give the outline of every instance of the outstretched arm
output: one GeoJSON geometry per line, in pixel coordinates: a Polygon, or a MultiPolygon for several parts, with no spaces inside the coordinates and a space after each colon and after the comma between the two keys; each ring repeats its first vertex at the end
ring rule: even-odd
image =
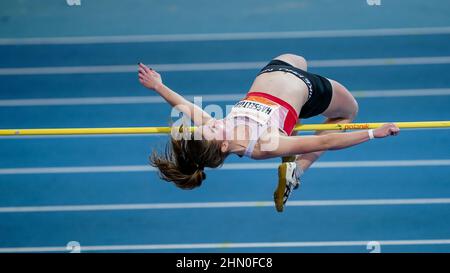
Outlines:
{"type": "MultiPolygon", "coordinates": [[[[278,145],[276,145],[274,149],[264,152],[265,158],[294,155],[327,150],[338,150],[353,146],[367,141],[370,139],[368,131],[354,131],[356,132],[338,133],[334,133],[316,136],[278,136],[278,145]]],[[[394,123],[389,123],[383,125],[383,126],[373,130],[373,134],[375,138],[383,138],[392,135],[397,135],[400,130],[394,123]]]]}
{"type": "Polygon", "coordinates": [[[185,98],[169,88],[162,81],[161,75],[154,70],[139,62],[139,82],[144,86],[155,91],[162,97],[171,105],[176,108],[181,112],[182,112],[190,118],[196,126],[200,126],[204,124],[209,121],[212,117],[198,106],[185,99],[185,98]]]}

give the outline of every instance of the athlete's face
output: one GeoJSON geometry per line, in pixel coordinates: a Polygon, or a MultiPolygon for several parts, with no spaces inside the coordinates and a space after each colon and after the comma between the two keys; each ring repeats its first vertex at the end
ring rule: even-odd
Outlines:
{"type": "Polygon", "coordinates": [[[201,125],[202,133],[203,137],[208,140],[225,140],[226,133],[224,121],[223,119],[217,120],[213,118],[213,119],[209,120],[207,123],[202,126],[201,125]]]}

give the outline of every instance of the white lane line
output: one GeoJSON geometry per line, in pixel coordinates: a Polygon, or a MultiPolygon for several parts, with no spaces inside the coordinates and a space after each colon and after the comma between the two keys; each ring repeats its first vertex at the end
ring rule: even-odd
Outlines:
{"type": "MultiPolygon", "coordinates": [[[[167,103],[159,96],[124,96],[120,97],[90,97],[68,98],[48,98],[26,99],[10,99],[0,100],[0,107],[36,106],[51,106],[74,105],[103,105],[126,104],[150,104],[167,103]]],[[[353,91],[352,93],[355,98],[375,98],[398,97],[438,96],[446,96],[450,95],[450,88],[437,88],[435,89],[409,89],[387,90],[381,90],[353,91]]],[[[225,92],[228,94],[194,95],[185,96],[187,99],[192,100],[196,97],[200,97],[203,102],[217,102],[236,101],[243,98],[244,93],[233,93],[225,92]]]]}
{"type": "MultiPolygon", "coordinates": [[[[426,166],[450,166],[450,160],[393,160],[383,161],[339,161],[321,162],[317,162],[310,167],[313,168],[347,168],[370,167],[403,167],[426,166]]],[[[228,170],[239,170],[270,169],[278,168],[279,163],[229,163],[224,165],[219,169],[228,170]]]]}
{"type": "Polygon", "coordinates": [[[155,168],[145,165],[133,166],[127,165],[129,166],[105,166],[83,167],[53,167],[31,168],[6,168],[0,169],[0,175],[35,174],[49,174],[80,173],[104,173],[127,172],[144,172],[155,171],[155,168]]]}
{"type": "Polygon", "coordinates": [[[377,90],[355,91],[351,93],[357,98],[376,98],[399,97],[403,97],[438,96],[445,96],[450,95],[450,88],[438,88],[434,89],[408,89],[386,90],[377,90]]]}
{"type": "MultiPolygon", "coordinates": [[[[165,101],[159,96],[124,96],[120,97],[89,97],[67,98],[49,98],[27,99],[18,99],[0,100],[0,107],[6,107],[29,106],[50,106],[73,105],[100,105],[123,104],[147,104],[164,103],[165,101]]],[[[205,102],[208,96],[208,95],[201,96],[205,102]]],[[[190,96],[184,96],[189,99],[190,96]]]]}
{"type": "MultiPolygon", "coordinates": [[[[134,245],[108,245],[86,246],[81,245],[81,252],[98,251],[115,251],[160,250],[193,249],[220,249],[243,248],[262,248],[305,247],[339,247],[360,246],[365,247],[375,240],[368,240],[366,241],[321,241],[299,242],[264,242],[242,243],[222,242],[224,243],[209,243],[187,244],[156,244],[134,245]]],[[[427,240],[380,240],[374,241],[383,246],[398,246],[421,245],[443,245],[450,244],[450,239],[429,239],[427,240]]],[[[24,253],[33,252],[70,252],[66,247],[53,246],[51,247],[45,246],[47,247],[20,247],[0,248],[0,253],[15,253],[20,252],[24,253]]]]}
{"type": "Polygon", "coordinates": [[[450,34],[450,27],[446,26],[442,27],[406,28],[390,28],[368,29],[329,30],[307,31],[264,32],[224,33],[183,34],[147,35],[132,35],[110,36],[89,36],[67,37],[42,37],[20,38],[4,38],[0,39],[0,45],[50,45],[73,44],[96,44],[125,43],[174,42],[209,41],[244,40],[281,39],[312,38],[326,38],[349,37],[371,37],[386,36],[419,35],[429,35],[450,34]]]}
{"type": "MultiPolygon", "coordinates": [[[[267,207],[274,207],[273,201],[248,201],[246,202],[212,202],[190,203],[157,203],[135,204],[114,204],[92,205],[65,205],[43,206],[28,206],[6,207],[0,207],[0,213],[29,213],[52,212],[108,211],[137,210],[150,210],[173,209],[197,209],[220,208],[239,208],[250,207],[254,208],[267,207]]],[[[408,205],[422,205],[445,204],[450,204],[450,198],[428,198],[424,199],[374,199],[352,200],[321,200],[299,201],[290,201],[287,203],[289,207],[306,207],[329,206],[385,206],[408,205]]]]}
{"type": "Polygon", "coordinates": [[[445,64],[450,63],[450,56],[440,56],[436,57],[414,57],[392,58],[377,58],[355,59],[329,60],[313,60],[307,63],[313,67],[344,67],[367,66],[380,66],[403,65],[414,65],[437,64],[445,64]]]}
{"type": "MultiPolygon", "coordinates": [[[[0,169],[0,175],[11,175],[34,174],[48,174],[79,173],[103,173],[126,172],[144,172],[155,171],[155,168],[145,165],[128,165],[124,166],[98,166],[76,167],[49,167],[27,168],[4,168],[0,169]]],[[[405,167],[428,166],[450,166],[450,159],[445,159],[443,160],[406,160],[354,161],[342,161],[316,162],[311,168],[347,168],[370,167],[405,167]]],[[[267,162],[263,163],[228,163],[215,170],[246,170],[269,169],[276,169],[280,163],[277,162],[267,162]]]]}
{"type": "MultiPolygon", "coordinates": [[[[99,105],[122,104],[150,104],[167,103],[159,96],[124,96],[120,97],[91,97],[69,98],[50,98],[28,99],[22,99],[0,100],[0,107],[32,106],[49,106],[72,105],[99,105]]],[[[195,95],[191,95],[183,96],[187,99],[192,100],[196,97],[201,97],[203,102],[235,101],[243,98],[244,93],[240,94],[235,93],[233,94],[227,94],[195,95]]],[[[438,92],[445,93],[445,89],[435,91],[432,89],[429,93],[438,92]]],[[[450,94],[450,89],[448,89],[448,94],[450,94]]]]}
{"type": "MultiPolygon", "coordinates": [[[[375,58],[353,59],[323,60],[312,60],[307,63],[311,67],[348,67],[371,66],[413,65],[446,64],[450,63],[450,56],[437,56],[435,57],[413,57],[391,58],[375,58]]],[[[39,75],[62,74],[84,74],[107,73],[136,73],[136,65],[107,65],[103,66],[68,66],[46,67],[3,68],[0,68],[0,75],[39,75]]],[[[250,70],[262,68],[268,61],[261,62],[237,62],[215,63],[191,63],[169,64],[148,64],[153,68],[161,72],[194,71],[208,71],[231,70],[250,70]]]]}

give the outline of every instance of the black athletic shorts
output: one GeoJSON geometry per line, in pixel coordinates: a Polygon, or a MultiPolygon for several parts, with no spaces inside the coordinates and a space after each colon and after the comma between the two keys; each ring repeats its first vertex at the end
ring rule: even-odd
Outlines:
{"type": "Polygon", "coordinates": [[[265,73],[277,71],[281,71],[291,73],[299,78],[307,85],[309,93],[307,102],[303,106],[299,115],[299,118],[307,118],[311,117],[316,116],[324,112],[328,107],[331,101],[332,97],[332,86],[329,80],[322,76],[307,72],[288,63],[280,60],[274,59],[259,72],[258,75],[265,73]]]}

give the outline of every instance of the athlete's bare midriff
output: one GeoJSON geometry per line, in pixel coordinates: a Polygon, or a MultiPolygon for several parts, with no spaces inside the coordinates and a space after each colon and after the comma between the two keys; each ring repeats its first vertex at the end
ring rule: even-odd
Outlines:
{"type": "Polygon", "coordinates": [[[250,92],[260,92],[269,94],[277,97],[287,102],[299,113],[302,107],[307,100],[308,96],[308,89],[305,83],[296,76],[286,72],[278,71],[273,72],[261,74],[256,77],[249,91],[250,92]]]}
{"type": "MultiPolygon", "coordinates": [[[[247,92],[255,92],[266,93],[277,97],[283,100],[289,104],[299,113],[303,105],[308,99],[308,89],[305,83],[296,76],[286,72],[278,71],[261,74],[256,77],[249,91],[247,92]]],[[[271,137],[269,136],[274,134],[287,135],[281,130],[272,130],[275,128],[268,128],[268,129],[257,142],[253,151],[252,157],[255,159],[260,159],[265,158],[265,152],[261,150],[261,145],[265,142],[270,142],[271,137]]],[[[237,142],[246,148],[250,140],[244,137],[244,138],[237,142]]],[[[248,137],[250,128],[244,125],[241,129],[248,137]]]]}

